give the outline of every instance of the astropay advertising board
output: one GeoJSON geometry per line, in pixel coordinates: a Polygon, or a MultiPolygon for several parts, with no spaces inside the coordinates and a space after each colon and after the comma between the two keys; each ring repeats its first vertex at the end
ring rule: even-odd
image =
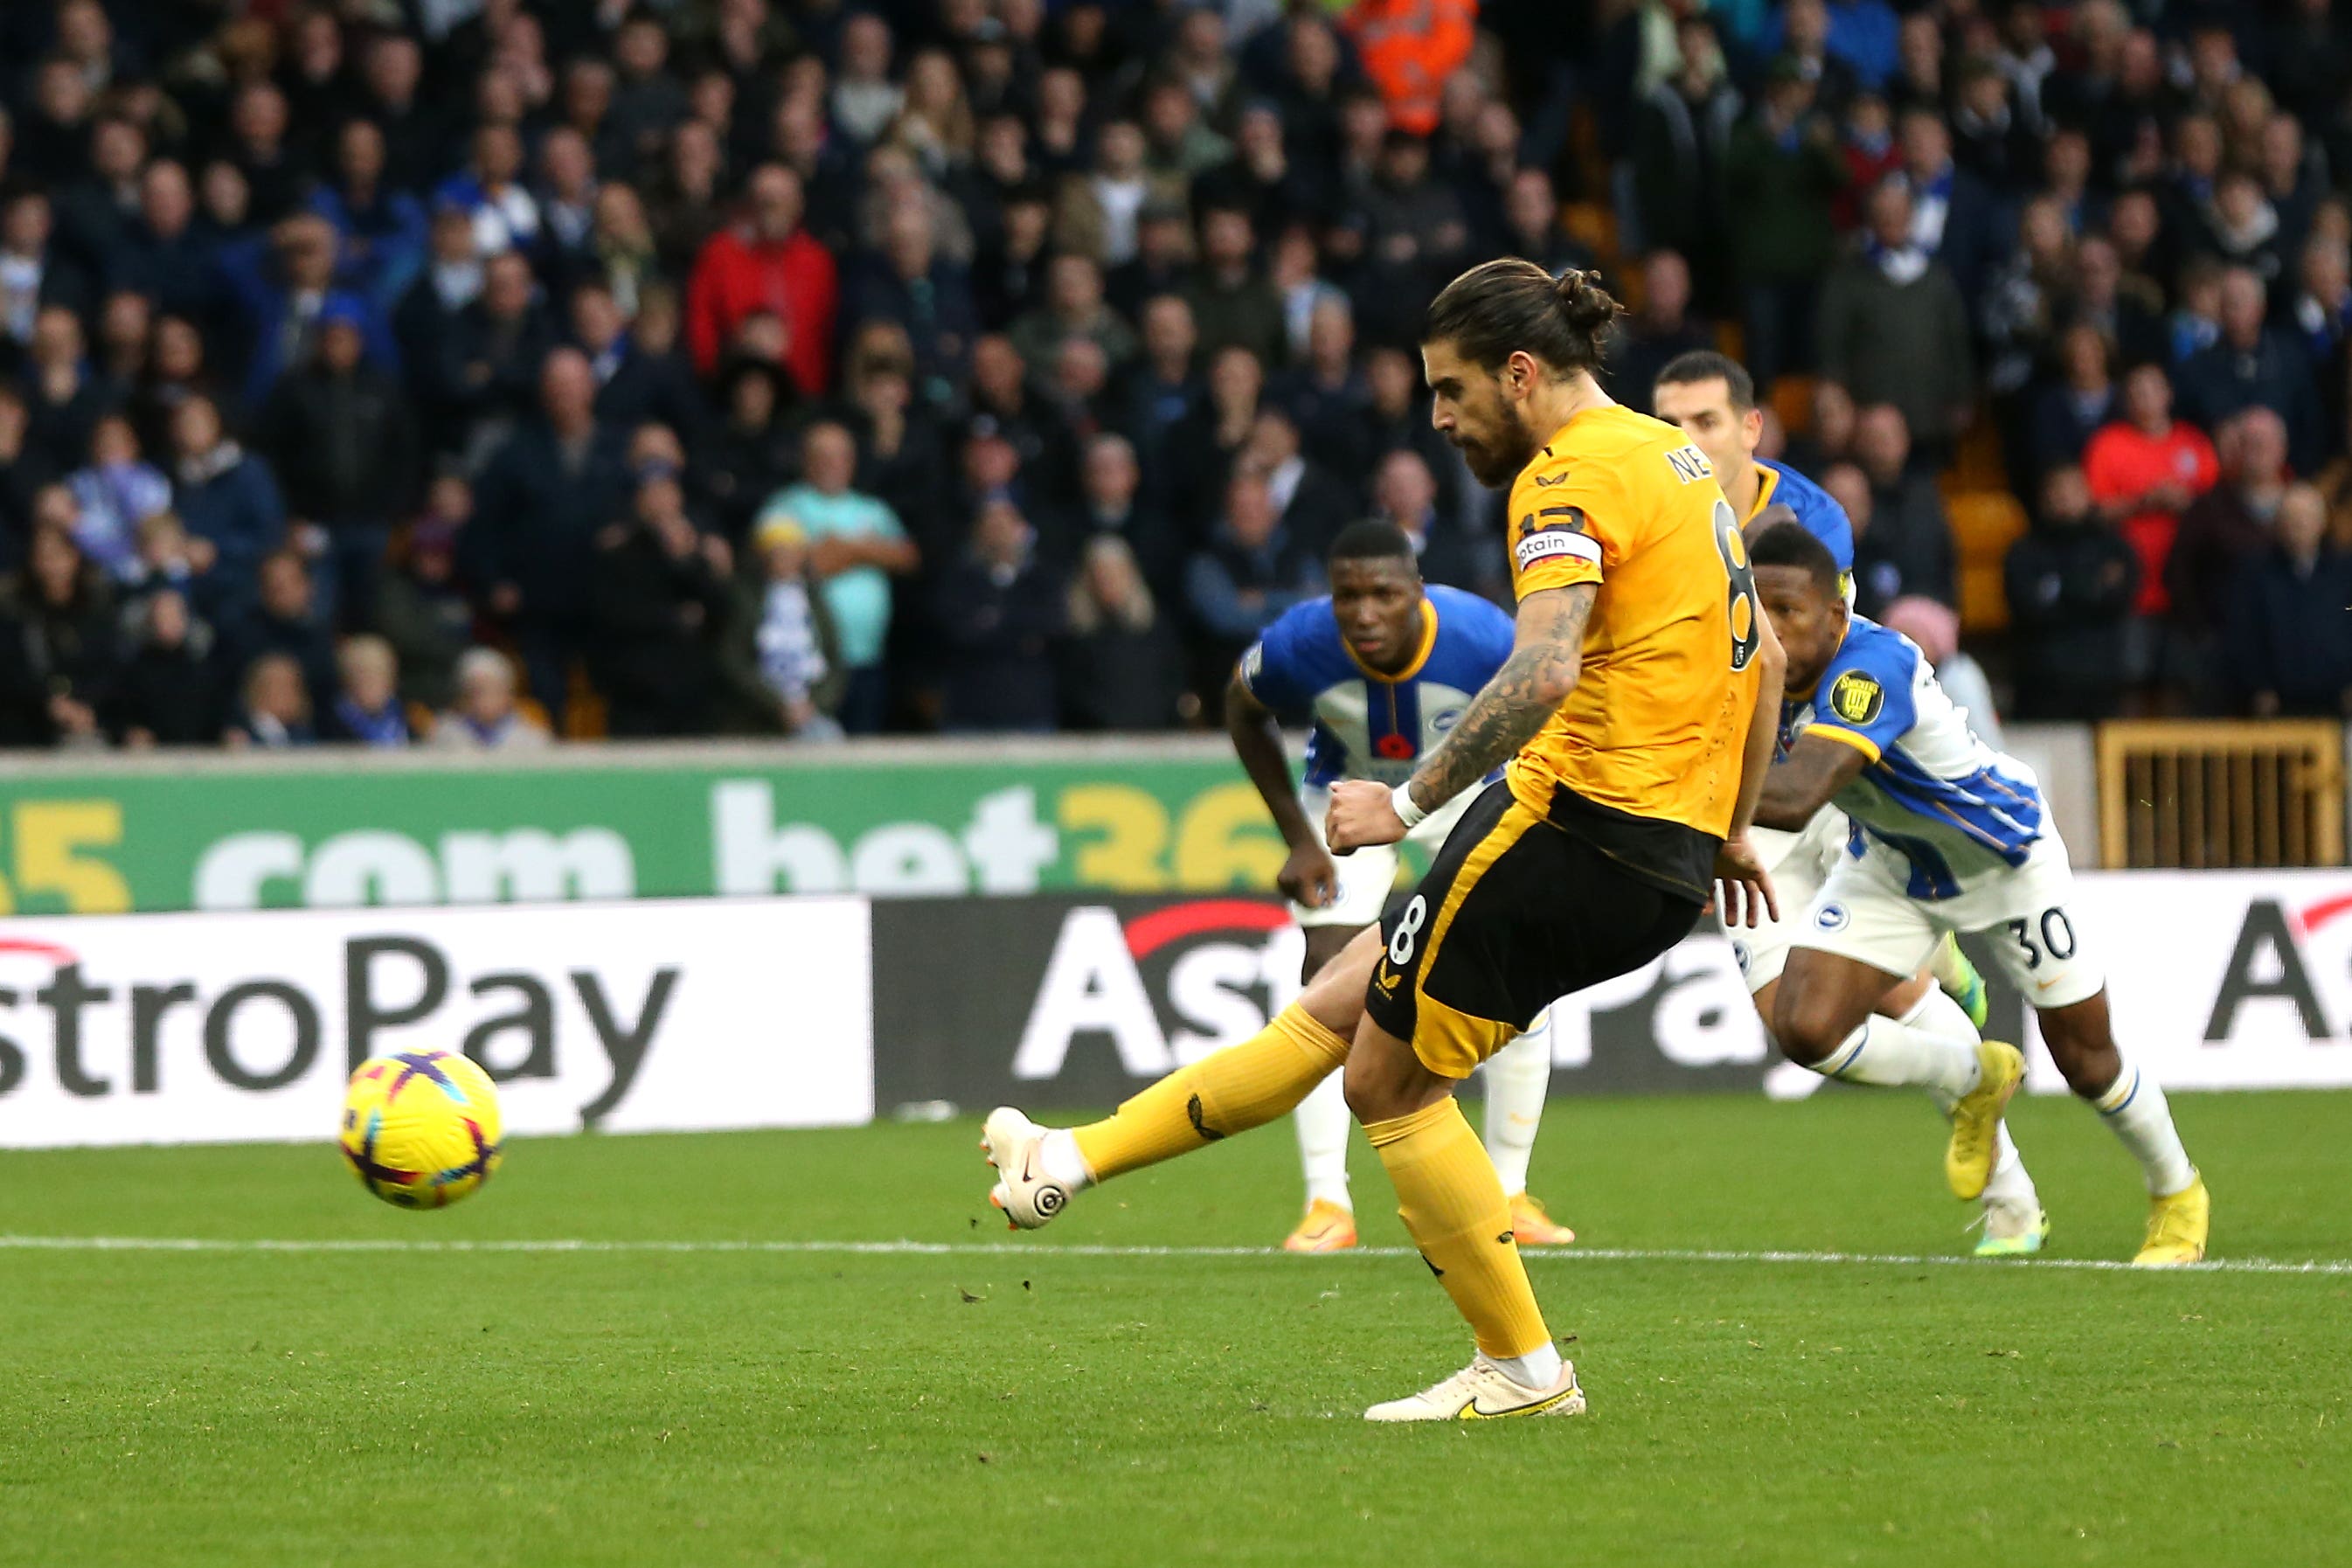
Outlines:
{"type": "Polygon", "coordinates": [[[856,1124],[871,1119],[873,1079],[868,903],[859,897],[750,900],[653,900],[525,909],[380,910],[68,918],[0,921],[0,1148],[331,1138],[347,1073],[366,1056],[429,1047],[467,1051],[498,1081],[508,1131],[642,1131],[856,1124]]]}

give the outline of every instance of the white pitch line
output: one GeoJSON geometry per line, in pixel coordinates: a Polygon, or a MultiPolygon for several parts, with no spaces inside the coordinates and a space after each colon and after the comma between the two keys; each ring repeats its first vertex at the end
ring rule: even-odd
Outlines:
{"type": "MultiPolygon", "coordinates": [[[[1040,1243],[936,1243],[908,1240],[860,1241],[595,1239],[250,1238],[0,1236],[0,1250],[197,1253],[708,1254],[841,1255],[952,1257],[983,1260],[999,1258],[1289,1258],[1281,1248],[1265,1247],[1061,1245],[1040,1243]]],[[[1524,1258],[1544,1261],[1894,1267],[1958,1266],[2145,1273],[2123,1260],[2079,1258],[1979,1259],[1960,1255],[1907,1255],[1790,1250],[1653,1249],[1573,1247],[1525,1250],[1524,1258]]],[[[2291,1260],[2224,1258],[2167,1272],[2329,1276],[2352,1276],[2352,1260],[2291,1260]]],[[[1412,1248],[1375,1247],[1323,1256],[1386,1258],[1415,1258],[1412,1248]]]]}

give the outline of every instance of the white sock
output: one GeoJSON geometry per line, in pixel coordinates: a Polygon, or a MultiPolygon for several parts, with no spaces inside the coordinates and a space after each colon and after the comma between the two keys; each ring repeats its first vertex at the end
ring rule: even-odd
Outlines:
{"type": "Polygon", "coordinates": [[[1559,1376],[1562,1362],[1556,1345],[1548,1343],[1522,1355],[1510,1358],[1487,1358],[1522,1386],[1538,1389],[1548,1388],[1559,1376]]]}
{"type": "Polygon", "coordinates": [[[1873,1016],[1827,1058],[1812,1067],[1815,1072],[1846,1081],[1889,1087],[1917,1086],[1958,1100],[1976,1086],[1979,1074],[1973,1030],[1958,1037],[1939,1029],[1873,1016]]]}
{"type": "Polygon", "coordinates": [[[1308,1204],[1324,1200],[1351,1210],[1347,1165],[1348,1142],[1352,1119],[1344,1098],[1342,1074],[1336,1069],[1320,1081],[1297,1107],[1294,1115],[1308,1204]]]}
{"type": "Polygon", "coordinates": [[[1072,1131],[1066,1128],[1048,1131],[1039,1146],[1040,1163],[1046,1176],[1073,1193],[1093,1184],[1095,1179],[1079,1151],[1072,1131]]]}
{"type": "Polygon", "coordinates": [[[1550,1078],[1550,1035],[1548,1020],[1497,1051],[1483,1068],[1486,1101],[1484,1142],[1507,1195],[1521,1194],[1527,1191],[1528,1166],[1543,1111],[1550,1078]]]}
{"type": "Polygon", "coordinates": [[[1972,1048],[1980,1037],[1960,1005],[1942,990],[1931,987],[1916,1005],[1899,1019],[1904,1024],[1942,1037],[1968,1042],[1972,1048]]]}
{"type": "Polygon", "coordinates": [[[2093,1102],[2105,1121],[2141,1164],[2147,1191],[2153,1195],[2168,1195],[2185,1190],[2196,1176],[2170,1116],[2168,1099],[2160,1086],[2126,1057],[2115,1084],[2093,1102]]]}

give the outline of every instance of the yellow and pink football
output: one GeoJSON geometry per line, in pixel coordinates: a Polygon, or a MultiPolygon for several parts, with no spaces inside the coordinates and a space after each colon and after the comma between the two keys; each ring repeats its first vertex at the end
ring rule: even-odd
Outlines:
{"type": "Polygon", "coordinates": [[[501,1163],[502,1125],[494,1086],[479,1065],[463,1054],[429,1048],[377,1057],[362,1063],[350,1080],[341,1119],[341,1147],[346,1161],[370,1193],[403,1208],[438,1208],[458,1201],[486,1183],[501,1163]]]}

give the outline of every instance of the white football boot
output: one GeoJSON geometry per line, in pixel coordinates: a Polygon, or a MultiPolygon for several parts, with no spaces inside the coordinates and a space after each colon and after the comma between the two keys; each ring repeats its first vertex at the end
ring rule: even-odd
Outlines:
{"type": "Polygon", "coordinates": [[[1368,1422],[1391,1423],[1492,1419],[1538,1415],[1571,1415],[1583,1413],[1587,1405],[1571,1363],[1563,1359],[1559,1375],[1548,1388],[1533,1388],[1518,1384],[1481,1352],[1462,1371],[1412,1396],[1372,1406],[1364,1414],[1368,1422]]]}
{"type": "Polygon", "coordinates": [[[1061,1212],[1072,1195],[1066,1186],[1045,1174],[1039,1148],[1048,1131],[1014,1108],[1002,1106],[991,1113],[984,1123],[982,1147],[1001,1177],[990,1193],[990,1202],[1005,1214],[1011,1226],[1020,1230],[1043,1227],[1061,1212]]]}

